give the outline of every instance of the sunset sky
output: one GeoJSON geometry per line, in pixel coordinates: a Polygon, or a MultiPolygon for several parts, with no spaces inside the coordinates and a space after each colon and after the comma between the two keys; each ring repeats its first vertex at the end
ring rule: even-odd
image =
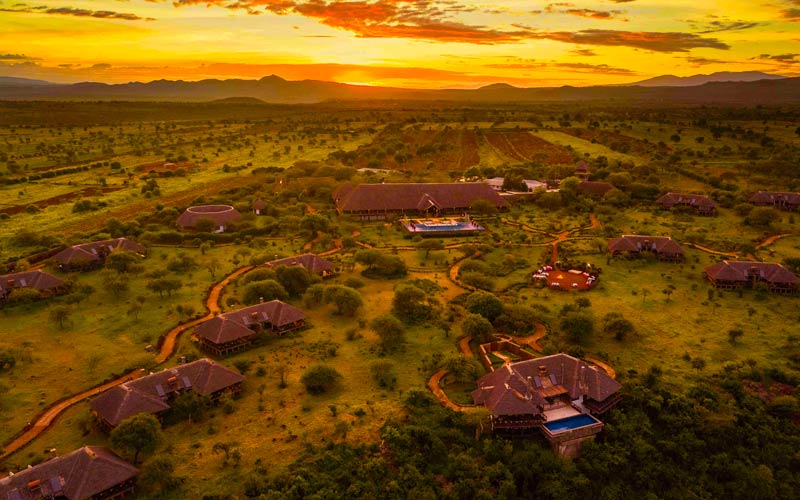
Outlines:
{"type": "Polygon", "coordinates": [[[0,0],[0,76],[15,76],[61,82],[96,81],[115,83],[161,79],[258,78],[275,73],[289,80],[313,79],[372,85],[427,88],[472,88],[501,81],[520,86],[548,86],[628,83],[663,74],[688,75],[721,71],[755,70],[800,77],[800,0],[576,0],[572,2],[465,0],[375,0],[353,1],[298,0],[0,0]]]}

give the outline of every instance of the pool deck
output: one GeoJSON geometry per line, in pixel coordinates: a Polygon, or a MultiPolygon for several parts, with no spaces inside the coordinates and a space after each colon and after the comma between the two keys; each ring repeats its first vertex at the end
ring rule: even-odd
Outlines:
{"type": "Polygon", "coordinates": [[[570,406],[567,406],[543,412],[548,422],[559,420],[581,414],[578,410],[570,406]]]}

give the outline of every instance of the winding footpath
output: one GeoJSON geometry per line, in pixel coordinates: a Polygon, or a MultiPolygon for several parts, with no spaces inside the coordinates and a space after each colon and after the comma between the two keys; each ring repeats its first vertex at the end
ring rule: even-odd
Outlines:
{"type": "MultiPolygon", "coordinates": [[[[70,407],[84,400],[107,390],[115,386],[143,376],[145,369],[138,369],[103,384],[57,402],[48,407],[23,431],[2,447],[2,454],[0,454],[0,460],[3,460],[28,444],[53,424],[57,417],[70,407]]],[[[155,362],[160,365],[167,361],[174,355],[180,334],[189,329],[214,317],[215,313],[220,312],[219,299],[223,288],[234,279],[251,270],[254,266],[246,266],[238,269],[213,286],[210,290],[206,302],[208,313],[204,316],[179,325],[169,331],[165,336],[155,362]]]]}

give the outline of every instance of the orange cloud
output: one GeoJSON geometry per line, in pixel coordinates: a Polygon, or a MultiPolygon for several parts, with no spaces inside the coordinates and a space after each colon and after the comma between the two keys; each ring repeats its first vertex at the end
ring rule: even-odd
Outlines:
{"type": "Polygon", "coordinates": [[[575,32],[542,32],[529,34],[529,38],[542,39],[547,39],[576,44],[611,46],[624,46],[659,52],[687,52],[695,48],[712,48],[724,50],[728,50],[730,46],[714,38],[704,38],[694,34],[675,32],[638,32],[592,29],[575,32]]]}
{"type": "Polygon", "coordinates": [[[635,75],[639,73],[628,69],[615,67],[604,64],[573,63],[563,62],[538,62],[532,60],[520,62],[491,64],[485,66],[487,67],[501,69],[544,70],[548,69],[578,73],[602,74],[611,75],[635,75]]]}
{"type": "Polygon", "coordinates": [[[311,18],[317,19],[324,25],[349,31],[362,38],[406,38],[446,42],[459,42],[481,44],[513,43],[527,38],[526,31],[504,31],[466,24],[448,19],[450,13],[473,11],[471,7],[461,6],[449,1],[420,0],[334,1],[327,2],[319,0],[296,2],[280,0],[174,0],[174,6],[198,4],[219,6],[230,9],[241,9],[251,13],[263,9],[278,14],[296,13],[311,18]]]}
{"type": "Polygon", "coordinates": [[[570,3],[565,3],[552,3],[546,6],[544,11],[548,13],[558,13],[599,20],[621,20],[627,22],[628,19],[617,17],[625,13],[623,11],[617,10],[605,11],[583,8],[579,9],[570,3]]]}

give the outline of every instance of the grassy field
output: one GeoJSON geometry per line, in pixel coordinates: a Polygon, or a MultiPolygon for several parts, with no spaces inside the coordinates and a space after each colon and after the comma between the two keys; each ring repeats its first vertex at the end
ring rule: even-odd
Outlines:
{"type": "MultiPolygon", "coordinates": [[[[129,368],[152,365],[153,355],[144,347],[193,315],[179,310],[203,313],[206,290],[233,270],[256,260],[332,249],[337,240],[355,241],[401,258],[411,271],[406,279],[431,279],[442,288],[430,298],[440,305],[436,321],[408,327],[405,349],[388,355],[380,352],[377,335],[368,328],[369,320],[389,312],[397,280],[373,280],[362,277],[352,255],[363,247],[350,245],[329,257],[347,270],[328,283],[341,284],[353,277],[363,282],[364,306],[354,318],[337,316],[330,304],[308,310],[298,298],[292,303],[307,312],[310,328],[221,360],[246,372],[245,390],[230,415],[217,406],[201,421],[167,426],[161,451],[175,458],[178,475],[189,479],[172,499],[228,493],[253,471],[281,471],[308,447],[346,440],[353,443],[376,442],[378,428],[390,417],[402,417],[401,396],[411,389],[423,388],[436,366],[433,356],[457,356],[460,313],[450,321],[450,300],[461,301],[466,291],[447,279],[451,265],[465,254],[458,247],[474,243],[485,245],[480,259],[493,281],[493,290],[506,305],[527,305],[535,312],[530,319],[548,325],[548,336],[542,341],[547,352],[566,350],[605,360],[615,368],[621,381],[659,365],[665,383],[680,389],[692,386],[698,377],[722,370],[738,370],[748,363],[797,373],[789,357],[800,350],[799,299],[750,291],[721,293],[711,289],[702,274],[703,268],[721,259],[688,244],[774,262],[800,257],[797,218],[780,212],[768,226],[751,226],[732,208],[721,207],[716,218],[656,210],[649,199],[617,206],[604,202],[579,200],[569,207],[545,208],[536,202],[514,205],[501,214],[475,218],[488,229],[478,236],[442,239],[449,248],[426,251],[394,221],[365,223],[335,213],[330,192],[344,182],[447,181],[456,169],[435,168],[416,172],[356,173],[346,155],[328,156],[333,152],[376,151],[385,146],[375,139],[390,125],[400,131],[469,132],[477,128],[479,167],[545,173],[551,165],[514,160],[483,141],[484,131],[537,128],[548,115],[547,126],[561,128],[558,112],[527,109],[442,109],[309,110],[304,108],[276,110],[268,119],[191,120],[63,127],[0,127],[0,151],[18,164],[1,163],[0,179],[78,164],[101,163],[96,168],[32,182],[0,185],[0,208],[31,204],[91,187],[120,188],[88,199],[107,204],[98,211],[73,212],[74,199],[0,218],[0,262],[26,257],[52,245],[19,245],[14,237],[27,230],[71,244],[100,238],[109,218],[132,224],[133,232],[151,237],[173,230],[178,212],[198,199],[235,203],[246,213],[253,198],[263,197],[271,212],[266,217],[243,216],[248,235],[219,235],[231,242],[199,250],[193,239],[214,235],[190,235],[185,249],[170,245],[151,246],[144,273],[128,276],[129,290],[115,297],[104,270],[64,275],[87,293],[81,302],[69,303],[72,313],[63,328],[49,318],[52,309],[71,301],[70,296],[0,309],[0,349],[11,349],[20,361],[12,370],[0,371],[0,443],[17,433],[43,408],[66,395],[77,393],[129,368]],[[560,259],[591,263],[602,270],[597,286],[588,292],[561,292],[530,286],[530,273],[550,259],[553,239],[568,232],[558,247],[560,259]],[[607,239],[622,234],[668,235],[687,246],[687,260],[681,264],[608,258],[607,239]],[[569,343],[559,327],[562,309],[574,307],[577,298],[588,298],[596,330],[580,347],[569,343]],[[299,380],[305,370],[317,363],[330,364],[344,376],[330,393],[309,396],[299,380]],[[187,176],[157,174],[160,196],[142,194],[152,164],[184,155],[187,176]],[[620,341],[602,331],[604,315],[619,312],[636,325],[636,333],[620,341]],[[163,297],[145,288],[154,271],[184,281],[181,290],[163,297]],[[370,364],[390,360],[398,377],[393,390],[381,388],[371,379],[370,364]],[[219,442],[241,451],[241,463],[224,465],[222,455],[211,450],[219,442]],[[167,266],[183,252],[197,263],[191,271],[168,271],[167,266]],[[328,225],[319,238],[303,225],[312,211],[328,225]],[[755,245],[776,234],[791,234],[758,251],[755,245]],[[741,330],[745,333],[732,344],[728,331],[741,330]],[[592,210],[603,226],[590,230],[592,210]],[[287,387],[279,388],[280,373],[285,371],[287,387]],[[253,174],[253,168],[275,167],[253,174]]],[[[747,169],[778,151],[751,152],[752,143],[727,133],[715,140],[709,131],[681,117],[664,123],[613,116],[604,110],[601,128],[636,139],[667,143],[680,160],[618,153],[603,145],[542,127],[531,133],[554,144],[568,146],[590,163],[605,155],[609,163],[590,167],[607,175],[623,172],[662,191],[715,192],[707,177],[727,175],[733,185],[718,193],[740,203],[747,190],[772,185],[767,173],[747,169]],[[671,140],[680,128],[681,141],[671,140]],[[699,174],[690,177],[678,167],[699,174]]],[[[108,444],[106,435],[90,428],[86,402],[63,413],[55,425],[8,461],[21,466],[45,458],[50,447],[64,453],[83,444],[108,444]]],[[[790,123],[775,122],[768,133],[787,148],[800,142],[790,123]]],[[[172,367],[178,356],[196,357],[201,354],[189,334],[183,334],[172,367]]],[[[222,291],[221,306],[229,311],[228,299],[242,295],[243,287],[236,282],[222,291]]],[[[470,382],[448,388],[455,400],[469,403],[470,382]]],[[[740,127],[760,131],[759,121],[747,120],[740,127]]]]}

